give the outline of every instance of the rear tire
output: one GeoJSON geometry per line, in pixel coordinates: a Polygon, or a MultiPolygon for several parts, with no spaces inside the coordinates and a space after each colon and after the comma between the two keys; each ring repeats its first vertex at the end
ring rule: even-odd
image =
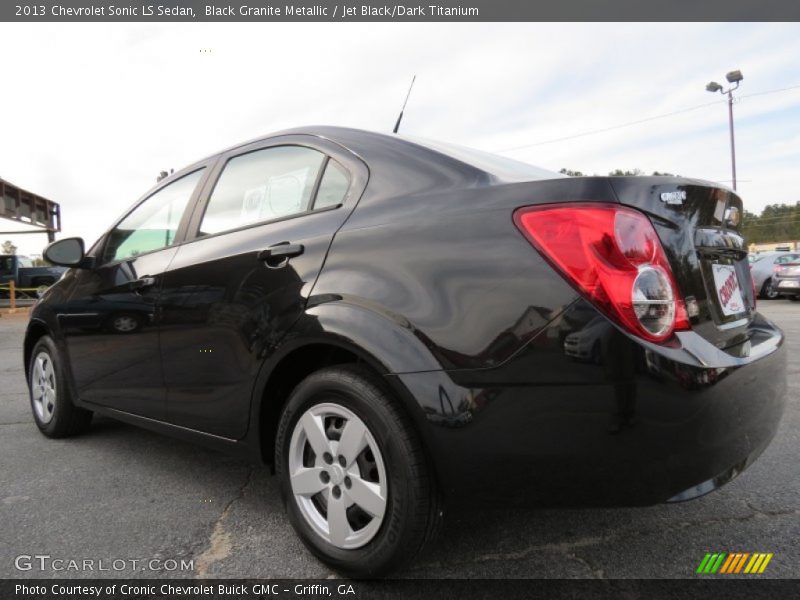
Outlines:
{"type": "Polygon", "coordinates": [[[53,438],[67,437],[84,432],[90,424],[93,412],[79,408],[74,405],[64,377],[63,362],[55,344],[49,336],[44,336],[38,340],[33,349],[30,360],[28,382],[31,406],[36,425],[45,436],[53,438]]]}
{"type": "Polygon", "coordinates": [[[778,298],[780,294],[774,286],[771,278],[768,278],[762,286],[761,293],[761,297],[765,299],[773,300],[778,298]]]}
{"type": "Polygon", "coordinates": [[[351,577],[379,577],[410,563],[437,531],[441,516],[439,498],[429,465],[411,422],[377,376],[357,366],[327,367],[310,375],[295,388],[282,415],[276,436],[275,465],[289,519],[303,542],[313,554],[336,571],[351,577]]]}

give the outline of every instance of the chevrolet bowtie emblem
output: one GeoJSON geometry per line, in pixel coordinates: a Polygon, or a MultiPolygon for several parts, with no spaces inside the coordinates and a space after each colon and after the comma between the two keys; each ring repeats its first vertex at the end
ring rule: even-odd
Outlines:
{"type": "Polygon", "coordinates": [[[673,192],[664,192],[660,194],[661,201],[667,204],[674,205],[681,205],[687,197],[686,191],[675,191],[673,192]]]}

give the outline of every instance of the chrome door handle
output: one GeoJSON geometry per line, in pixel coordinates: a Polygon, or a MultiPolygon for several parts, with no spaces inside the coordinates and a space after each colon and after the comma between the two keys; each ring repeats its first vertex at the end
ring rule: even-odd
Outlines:
{"type": "Polygon", "coordinates": [[[156,283],[155,277],[147,276],[142,277],[142,278],[132,281],[128,284],[130,290],[135,291],[144,289],[148,287],[152,287],[156,283]]]}
{"type": "Polygon", "coordinates": [[[265,262],[268,267],[273,268],[280,268],[286,266],[290,258],[303,254],[305,247],[301,244],[293,244],[286,242],[269,247],[259,252],[257,256],[258,260],[265,262]]]}

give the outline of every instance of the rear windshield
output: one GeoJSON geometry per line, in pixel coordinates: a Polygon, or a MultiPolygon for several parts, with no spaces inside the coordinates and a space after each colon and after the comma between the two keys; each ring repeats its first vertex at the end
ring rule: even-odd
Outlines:
{"type": "Polygon", "coordinates": [[[567,176],[556,172],[494,154],[457,145],[410,136],[401,136],[406,140],[448,156],[504,180],[513,181],[526,181],[562,178],[567,176]]]}

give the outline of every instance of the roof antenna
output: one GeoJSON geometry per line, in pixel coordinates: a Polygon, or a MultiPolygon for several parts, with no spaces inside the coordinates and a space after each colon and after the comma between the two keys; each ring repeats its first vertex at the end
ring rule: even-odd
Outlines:
{"type": "Polygon", "coordinates": [[[416,78],[415,74],[409,87],[408,92],[399,115],[396,123],[393,130],[393,134],[397,134],[401,121],[403,117],[403,114],[416,78]]]}

